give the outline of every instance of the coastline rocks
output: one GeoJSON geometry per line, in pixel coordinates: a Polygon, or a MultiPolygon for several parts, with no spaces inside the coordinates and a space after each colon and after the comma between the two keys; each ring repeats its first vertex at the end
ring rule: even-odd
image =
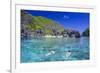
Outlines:
{"type": "Polygon", "coordinates": [[[74,38],[72,37],[79,38],[80,38],[80,33],[78,31],[72,30],[64,30],[62,33],[63,37],[67,37],[74,38]]]}
{"type": "Polygon", "coordinates": [[[89,37],[91,35],[89,34],[90,32],[88,27],[82,34],[82,36],[87,37],[89,37]]]}
{"type": "Polygon", "coordinates": [[[23,10],[21,10],[21,38],[28,38],[32,35],[31,34],[32,31],[25,26],[28,26],[32,21],[32,16],[23,10]]]}

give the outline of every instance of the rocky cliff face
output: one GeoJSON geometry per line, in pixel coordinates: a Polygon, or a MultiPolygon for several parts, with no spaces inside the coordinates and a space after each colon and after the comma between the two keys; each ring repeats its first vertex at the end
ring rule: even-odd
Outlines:
{"type": "Polygon", "coordinates": [[[32,16],[26,12],[22,10],[21,11],[21,35],[22,39],[24,37],[29,37],[31,34],[31,30],[26,27],[27,26],[31,23],[32,23],[32,16]]]}

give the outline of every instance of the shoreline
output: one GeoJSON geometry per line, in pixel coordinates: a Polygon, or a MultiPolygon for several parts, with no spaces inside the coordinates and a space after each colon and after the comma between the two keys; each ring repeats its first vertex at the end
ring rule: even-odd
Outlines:
{"type": "Polygon", "coordinates": [[[50,38],[48,37],[52,38],[56,38],[54,37],[61,38],[64,36],[54,36],[50,35],[46,35],[43,37],[50,38]]]}

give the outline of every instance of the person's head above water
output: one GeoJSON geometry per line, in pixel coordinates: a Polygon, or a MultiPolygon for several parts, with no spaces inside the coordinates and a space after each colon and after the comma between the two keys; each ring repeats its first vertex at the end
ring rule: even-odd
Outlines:
{"type": "Polygon", "coordinates": [[[71,52],[69,49],[68,52],[71,52]]]}

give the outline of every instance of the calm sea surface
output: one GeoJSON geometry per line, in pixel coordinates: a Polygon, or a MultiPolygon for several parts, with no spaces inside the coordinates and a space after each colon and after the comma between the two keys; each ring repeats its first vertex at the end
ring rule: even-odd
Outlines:
{"type": "Polygon", "coordinates": [[[20,54],[21,58],[21,63],[25,63],[38,62],[43,62],[58,61],[68,61],[83,60],[88,60],[89,58],[89,38],[87,37],[83,37],[78,39],[74,38],[39,38],[35,39],[37,38],[33,39],[35,38],[31,39],[22,39],[21,42],[21,54],[20,52],[21,56],[20,54]]]}

